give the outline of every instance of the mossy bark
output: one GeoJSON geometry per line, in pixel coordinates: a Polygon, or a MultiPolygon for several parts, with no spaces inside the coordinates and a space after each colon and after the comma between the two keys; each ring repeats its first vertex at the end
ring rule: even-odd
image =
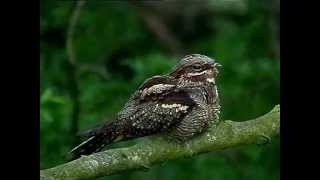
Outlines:
{"type": "Polygon", "coordinates": [[[254,119],[242,122],[237,122],[228,120],[222,121],[219,125],[208,130],[208,131],[184,144],[178,144],[160,137],[153,137],[136,145],[126,148],[111,149],[106,151],[87,156],[83,156],[77,160],[48,169],[40,171],[41,180],[60,180],[65,179],[69,180],[92,179],[119,173],[130,170],[150,168],[154,164],[173,159],[184,157],[188,157],[202,153],[213,151],[217,149],[222,149],[229,148],[243,144],[261,143],[261,140],[277,135],[280,131],[280,105],[276,105],[273,110],[262,116],[254,119]]]}

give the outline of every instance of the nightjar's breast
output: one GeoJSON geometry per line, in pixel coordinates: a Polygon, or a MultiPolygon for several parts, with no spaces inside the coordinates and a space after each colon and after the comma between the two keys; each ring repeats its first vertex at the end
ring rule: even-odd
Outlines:
{"type": "Polygon", "coordinates": [[[207,108],[208,115],[209,119],[209,124],[211,124],[216,123],[219,119],[219,115],[221,106],[220,105],[220,101],[219,97],[218,88],[215,84],[209,83],[206,84],[206,85],[202,87],[203,97],[204,95],[205,101],[205,105],[207,108]]]}
{"type": "Polygon", "coordinates": [[[184,117],[182,121],[177,124],[169,134],[169,136],[179,141],[185,141],[195,136],[196,135],[201,133],[208,129],[211,126],[217,124],[219,118],[218,114],[220,109],[218,93],[217,88],[214,84],[210,83],[211,84],[207,83],[200,86],[192,86],[194,85],[181,87],[179,88],[184,89],[188,92],[189,96],[196,104],[190,112],[184,117]]]}

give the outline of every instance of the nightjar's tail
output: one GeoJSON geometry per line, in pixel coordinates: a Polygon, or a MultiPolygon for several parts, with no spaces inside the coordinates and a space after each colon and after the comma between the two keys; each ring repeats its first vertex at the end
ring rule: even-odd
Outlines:
{"type": "Polygon", "coordinates": [[[101,151],[105,146],[113,142],[120,134],[118,130],[117,125],[113,122],[110,123],[105,125],[101,127],[90,129],[81,135],[86,137],[87,139],[70,151],[71,155],[72,153],[72,160],[79,158],[82,155],[89,155],[93,153],[101,151]]]}

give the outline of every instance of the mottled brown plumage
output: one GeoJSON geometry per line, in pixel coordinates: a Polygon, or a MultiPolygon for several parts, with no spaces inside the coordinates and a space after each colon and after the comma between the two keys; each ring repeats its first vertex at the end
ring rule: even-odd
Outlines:
{"type": "Polygon", "coordinates": [[[116,141],[122,141],[160,133],[165,134],[180,142],[183,142],[204,131],[209,127],[217,123],[219,118],[218,116],[220,108],[217,87],[215,82],[218,72],[217,67],[221,65],[205,55],[193,54],[183,57],[177,64],[169,74],[152,77],[146,80],[130,98],[121,111],[119,112],[115,121],[109,122],[100,127],[87,131],[87,140],[82,143],[71,151],[75,159],[81,155],[86,155],[99,151],[105,146],[116,141]]]}

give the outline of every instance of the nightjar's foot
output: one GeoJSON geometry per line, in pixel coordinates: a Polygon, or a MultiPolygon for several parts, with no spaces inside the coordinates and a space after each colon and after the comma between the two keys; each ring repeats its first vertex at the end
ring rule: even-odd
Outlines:
{"type": "Polygon", "coordinates": [[[258,145],[265,145],[271,142],[271,138],[269,136],[262,134],[258,137],[257,144],[258,145]]]}

